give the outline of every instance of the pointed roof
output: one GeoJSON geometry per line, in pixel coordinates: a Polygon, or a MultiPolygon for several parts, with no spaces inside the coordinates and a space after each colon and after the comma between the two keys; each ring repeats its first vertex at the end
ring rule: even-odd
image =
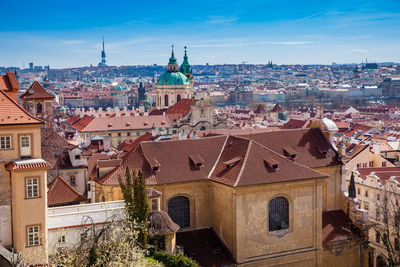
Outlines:
{"type": "Polygon", "coordinates": [[[3,125],[27,124],[43,124],[43,121],[36,118],[27,112],[27,111],[17,104],[17,102],[10,97],[6,92],[7,91],[0,90],[0,126],[3,125]]]}
{"type": "Polygon", "coordinates": [[[47,92],[42,86],[39,82],[35,81],[34,82],[25,93],[20,96],[20,98],[25,99],[51,99],[55,98],[55,96],[47,92]]]}
{"type": "Polygon", "coordinates": [[[78,204],[82,201],[86,201],[88,199],[78,192],[61,177],[59,176],[48,184],[48,207],[62,206],[74,204],[78,204]]]}
{"type": "Polygon", "coordinates": [[[350,181],[348,189],[349,198],[355,199],[356,197],[356,193],[354,177],[354,173],[352,171],[350,181]]]}
{"type": "Polygon", "coordinates": [[[277,103],[276,104],[271,111],[272,112],[283,112],[284,111],[281,106],[277,103]]]}
{"type": "Polygon", "coordinates": [[[188,61],[187,51],[187,47],[185,46],[183,62],[180,68],[180,72],[185,73],[183,74],[192,73],[192,69],[188,61]]]}
{"type": "Polygon", "coordinates": [[[172,44],[172,49],[171,56],[169,60],[169,63],[167,64],[177,64],[177,61],[174,55],[174,47],[172,44]]]}
{"type": "Polygon", "coordinates": [[[257,114],[266,114],[267,112],[264,107],[263,105],[259,104],[257,108],[254,113],[257,114]]]}

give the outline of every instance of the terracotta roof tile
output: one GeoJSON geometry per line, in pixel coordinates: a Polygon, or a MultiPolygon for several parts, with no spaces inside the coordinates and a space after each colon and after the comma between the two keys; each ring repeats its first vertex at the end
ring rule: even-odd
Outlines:
{"type": "Polygon", "coordinates": [[[42,124],[42,121],[34,117],[25,110],[20,106],[4,91],[0,89],[0,125],[4,125],[27,124],[42,124]]]}
{"type": "Polygon", "coordinates": [[[87,200],[83,195],[78,192],[63,179],[62,177],[58,176],[57,178],[53,179],[53,181],[49,183],[48,188],[48,207],[62,206],[67,205],[78,204],[82,201],[86,201],[87,200]]]}
{"type": "Polygon", "coordinates": [[[20,96],[20,98],[25,99],[51,99],[55,98],[55,96],[47,92],[42,86],[39,82],[35,81],[33,83],[25,93],[20,96]]]}
{"type": "Polygon", "coordinates": [[[182,118],[187,116],[191,110],[192,105],[194,105],[195,104],[197,100],[195,99],[181,99],[181,100],[172,106],[167,109],[166,114],[179,114],[183,117],[182,118]]]}
{"type": "Polygon", "coordinates": [[[11,161],[11,162],[7,164],[7,168],[11,170],[16,170],[35,169],[40,168],[40,169],[44,168],[47,169],[51,167],[51,166],[48,162],[43,159],[37,158],[31,158],[27,159],[22,159],[11,161]]]}

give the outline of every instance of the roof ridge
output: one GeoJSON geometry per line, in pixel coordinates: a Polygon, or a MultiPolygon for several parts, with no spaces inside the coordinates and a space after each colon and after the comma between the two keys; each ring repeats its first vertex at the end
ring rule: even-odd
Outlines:
{"type": "Polygon", "coordinates": [[[247,149],[245,156],[243,160],[243,163],[240,170],[235,183],[233,186],[234,187],[236,187],[237,186],[239,182],[245,167],[247,163],[248,156],[250,152],[252,145],[252,140],[249,140],[248,146],[247,149]]]}
{"type": "MultiPolygon", "coordinates": [[[[223,145],[222,144],[221,150],[215,162],[213,167],[211,169],[208,175],[207,174],[207,179],[211,179],[210,178],[216,167],[225,148],[227,142],[229,138],[229,135],[226,135],[226,138],[223,145]]],[[[218,137],[220,137],[219,135],[218,137]]]]}
{"type": "Polygon", "coordinates": [[[15,101],[6,93],[2,90],[0,90],[0,92],[21,110],[26,114],[33,119],[34,119],[40,122],[40,123],[44,123],[45,122],[37,118],[32,115],[22,107],[15,101]]]}

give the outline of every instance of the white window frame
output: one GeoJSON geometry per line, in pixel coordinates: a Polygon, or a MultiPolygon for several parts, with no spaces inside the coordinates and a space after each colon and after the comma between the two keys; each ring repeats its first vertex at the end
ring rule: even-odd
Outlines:
{"type": "Polygon", "coordinates": [[[27,237],[28,245],[29,247],[34,246],[39,246],[40,244],[40,226],[38,225],[34,225],[36,226],[29,226],[27,230],[27,235],[29,236],[27,237]]]}
{"type": "Polygon", "coordinates": [[[65,239],[66,239],[65,235],[62,235],[58,237],[58,243],[61,244],[65,244],[65,239]]]}
{"type": "Polygon", "coordinates": [[[12,140],[11,136],[0,136],[0,150],[5,150],[12,149],[12,140]]]}
{"type": "Polygon", "coordinates": [[[39,191],[39,178],[35,177],[31,177],[33,178],[26,178],[26,198],[30,199],[33,198],[37,198],[40,196],[39,191]],[[36,192],[35,190],[36,188],[36,192]]]}

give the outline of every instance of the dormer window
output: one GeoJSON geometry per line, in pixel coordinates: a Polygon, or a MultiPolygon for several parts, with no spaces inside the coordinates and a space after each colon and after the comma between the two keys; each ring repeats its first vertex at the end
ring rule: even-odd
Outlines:
{"type": "Polygon", "coordinates": [[[189,157],[191,161],[194,165],[196,168],[200,168],[204,166],[204,160],[200,157],[201,156],[195,153],[191,153],[193,154],[189,154],[189,157]]]}
{"type": "Polygon", "coordinates": [[[242,158],[243,157],[236,157],[232,159],[227,161],[223,162],[224,166],[225,164],[227,168],[230,168],[237,164],[242,158]]]}
{"type": "Polygon", "coordinates": [[[272,159],[264,159],[264,162],[267,167],[268,168],[273,171],[277,171],[279,168],[279,163],[276,161],[272,159]]]}
{"type": "Polygon", "coordinates": [[[154,172],[158,171],[159,170],[159,166],[153,166],[152,169],[154,172]]]}
{"type": "Polygon", "coordinates": [[[321,154],[323,157],[327,157],[328,153],[327,149],[322,149],[318,148],[318,150],[321,154]]]}
{"type": "Polygon", "coordinates": [[[284,150],[284,154],[289,158],[293,160],[296,158],[296,151],[293,149],[289,147],[285,147],[284,150]]]}

